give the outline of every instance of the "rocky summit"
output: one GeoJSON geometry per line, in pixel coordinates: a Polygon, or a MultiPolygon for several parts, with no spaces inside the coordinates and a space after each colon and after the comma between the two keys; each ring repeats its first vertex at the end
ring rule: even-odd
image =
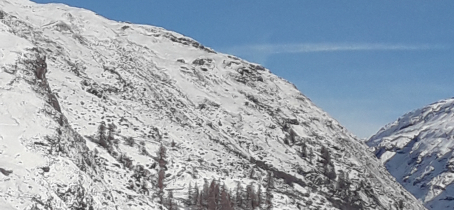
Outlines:
{"type": "Polygon", "coordinates": [[[419,201],[396,182],[366,146],[302,94],[291,84],[260,65],[251,63],[234,56],[218,53],[190,38],[158,27],[111,21],[89,11],[58,4],[38,4],[24,0],[0,0],[0,210],[47,210],[72,209],[76,210],[183,209],[343,209],[347,210],[364,209],[425,209],[419,201]]]}

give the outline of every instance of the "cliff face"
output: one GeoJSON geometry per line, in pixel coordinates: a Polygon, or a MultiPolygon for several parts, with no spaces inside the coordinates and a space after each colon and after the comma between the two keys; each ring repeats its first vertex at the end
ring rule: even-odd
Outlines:
{"type": "Polygon", "coordinates": [[[188,200],[190,185],[192,197],[195,185],[204,193],[210,182],[223,185],[230,196],[215,197],[222,209],[264,209],[271,207],[280,209],[424,209],[420,203],[396,182],[366,148],[333,119],[316,106],[290,83],[274,75],[267,69],[232,56],[218,53],[187,37],[157,27],[116,22],[105,19],[85,10],[59,5],[39,5],[23,0],[18,1],[0,0],[0,122],[0,208],[5,209],[141,209],[178,208],[199,206],[210,208],[210,201],[194,202],[188,200]],[[229,205],[218,200],[222,198],[229,198],[229,205]],[[253,190],[263,201],[259,203],[257,195],[250,197],[253,190]],[[166,154],[156,151],[166,147],[166,154]],[[264,202],[272,197],[271,203],[264,202]]]}
{"type": "Polygon", "coordinates": [[[394,122],[384,127],[367,142],[368,145],[374,148],[376,155],[384,164],[389,171],[402,185],[419,199],[424,201],[426,207],[430,209],[452,209],[454,205],[452,197],[454,171],[453,164],[454,160],[452,156],[453,152],[454,120],[454,99],[447,99],[432,104],[420,109],[415,110],[404,115],[394,122]]]}

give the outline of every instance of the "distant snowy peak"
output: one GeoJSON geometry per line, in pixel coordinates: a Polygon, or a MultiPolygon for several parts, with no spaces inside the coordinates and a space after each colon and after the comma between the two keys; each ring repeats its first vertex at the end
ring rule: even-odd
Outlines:
{"type": "Polygon", "coordinates": [[[454,208],[454,204],[451,193],[454,189],[453,180],[454,182],[454,158],[453,154],[454,144],[454,99],[452,98],[434,103],[420,109],[415,110],[404,115],[394,122],[387,125],[367,141],[367,145],[374,148],[376,156],[382,161],[390,172],[405,188],[411,192],[418,198],[424,201],[429,209],[450,209],[454,208]]]}
{"type": "MultiPolygon", "coordinates": [[[[402,139],[397,139],[392,137],[404,137],[412,139],[416,137],[426,139],[440,137],[445,138],[451,136],[454,124],[453,120],[454,112],[454,98],[442,100],[420,109],[417,109],[404,115],[394,122],[389,124],[382,128],[367,141],[368,146],[373,147],[379,146],[380,144],[391,143],[393,142],[398,144],[392,144],[392,147],[401,148],[407,144],[400,144],[406,140],[402,139]]],[[[432,149],[442,149],[439,147],[432,147],[432,149]]],[[[450,141],[444,141],[444,143],[448,143],[450,141]]],[[[431,143],[425,141],[423,143],[431,143]]]]}

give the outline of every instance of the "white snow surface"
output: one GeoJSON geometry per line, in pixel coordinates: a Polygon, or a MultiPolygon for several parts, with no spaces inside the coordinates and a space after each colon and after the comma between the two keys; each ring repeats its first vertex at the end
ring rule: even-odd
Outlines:
{"type": "MultiPolygon", "coordinates": [[[[272,189],[274,209],[400,209],[426,209],[396,182],[367,148],[326,113],[317,107],[291,84],[262,67],[235,57],[215,52],[192,39],[158,27],[111,21],[86,10],[59,4],[38,4],[24,0],[0,0],[0,209],[159,209],[156,182],[158,170],[156,166],[156,152],[162,143],[168,150],[165,189],[165,196],[172,189],[178,209],[184,209],[189,185],[202,187],[205,180],[216,179],[232,191],[238,183],[244,187],[250,184],[265,187],[265,177],[272,170],[276,186],[272,189]],[[346,188],[338,188],[339,176],[331,180],[324,175],[320,151],[322,146],[328,148],[336,174],[344,173],[349,184],[346,188]],[[118,142],[108,151],[97,142],[97,129],[101,122],[118,126],[113,136],[118,142]],[[313,157],[301,157],[299,153],[303,144],[313,151],[313,157]],[[122,155],[130,156],[133,166],[128,168],[119,161],[122,155]],[[131,136],[136,142],[129,147],[124,141],[131,136]]],[[[438,186],[444,183],[439,180],[432,180],[438,186]]]]}
{"type": "Polygon", "coordinates": [[[415,110],[404,115],[394,122],[387,125],[367,141],[368,145],[374,148],[377,157],[381,159],[385,166],[394,177],[408,190],[425,203],[426,208],[437,210],[454,209],[454,198],[452,193],[454,189],[454,159],[453,155],[454,141],[454,98],[450,99],[442,100],[420,109],[415,110]]]}

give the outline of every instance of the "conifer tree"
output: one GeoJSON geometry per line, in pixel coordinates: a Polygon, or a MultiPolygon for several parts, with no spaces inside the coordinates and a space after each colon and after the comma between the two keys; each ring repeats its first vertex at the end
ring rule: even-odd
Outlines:
{"type": "Polygon", "coordinates": [[[301,145],[300,157],[302,158],[306,158],[308,156],[307,147],[306,143],[304,141],[301,145]]]}
{"type": "Polygon", "coordinates": [[[199,191],[197,181],[194,188],[193,202],[192,200],[193,205],[198,205],[196,204],[200,203],[199,198],[200,194],[199,196],[199,191]]]}
{"type": "Polygon", "coordinates": [[[161,168],[165,167],[167,163],[166,159],[167,157],[167,150],[163,144],[161,144],[158,150],[157,155],[158,159],[158,163],[161,168]]]}
{"type": "Polygon", "coordinates": [[[160,169],[160,171],[158,173],[157,185],[158,189],[158,196],[160,201],[159,201],[161,205],[164,203],[164,187],[165,187],[164,183],[165,173],[164,169],[160,169]]]}
{"type": "Polygon", "coordinates": [[[266,185],[267,183],[266,188],[269,189],[273,189],[274,187],[274,185],[273,172],[268,172],[268,175],[266,181],[267,182],[266,185]]]}
{"type": "Polygon", "coordinates": [[[239,181],[236,188],[236,200],[235,198],[236,203],[236,207],[241,208],[243,207],[243,189],[239,181]]]}
{"type": "Polygon", "coordinates": [[[231,206],[230,195],[229,197],[228,192],[224,184],[221,190],[220,206],[220,210],[233,210],[233,207],[231,206]]]}
{"type": "Polygon", "coordinates": [[[188,207],[189,207],[193,205],[193,199],[194,201],[193,194],[192,184],[190,181],[188,189],[188,197],[186,202],[188,207]]]}
{"type": "Polygon", "coordinates": [[[209,191],[209,187],[208,180],[206,179],[204,179],[204,184],[201,194],[201,198],[200,202],[202,206],[202,207],[207,208],[208,208],[209,191]]]}
{"type": "Polygon", "coordinates": [[[166,161],[167,156],[166,152],[166,148],[161,144],[157,152],[159,167],[160,165],[160,169],[158,173],[157,183],[158,191],[158,198],[159,196],[161,207],[164,203],[164,186],[165,188],[164,181],[165,177],[166,161]]]}
{"type": "Polygon", "coordinates": [[[233,196],[234,194],[234,190],[230,190],[229,192],[228,190],[228,195],[230,203],[230,205],[232,208],[233,210],[236,204],[235,196],[233,196]]]}
{"type": "Polygon", "coordinates": [[[333,180],[337,177],[336,176],[334,165],[332,162],[330,153],[328,149],[326,147],[322,146],[321,151],[322,161],[323,167],[323,171],[324,175],[328,177],[329,180],[333,180]]]}
{"type": "Polygon", "coordinates": [[[323,165],[328,165],[331,161],[331,159],[329,151],[325,146],[322,146],[321,149],[320,153],[321,152],[322,161],[323,165]]]}
{"type": "Polygon", "coordinates": [[[139,151],[140,151],[142,155],[148,156],[150,155],[146,149],[145,145],[145,141],[141,141],[139,147],[139,151]]]}
{"type": "Polygon", "coordinates": [[[403,210],[405,206],[405,205],[403,201],[404,200],[399,200],[398,203],[398,208],[403,210]]]}
{"type": "Polygon", "coordinates": [[[292,142],[292,145],[295,144],[296,139],[294,138],[296,138],[296,134],[293,129],[290,129],[289,134],[289,139],[291,144],[292,142]]]}
{"type": "Polygon", "coordinates": [[[272,201],[272,197],[273,197],[271,192],[274,187],[274,182],[272,172],[269,172],[268,174],[266,186],[266,196],[265,200],[266,210],[271,210],[273,207],[272,201]]]}
{"type": "Polygon", "coordinates": [[[107,140],[109,143],[109,144],[113,144],[115,139],[114,140],[115,129],[116,131],[116,127],[113,123],[109,123],[111,124],[108,124],[107,131],[108,131],[107,140]]]}
{"type": "Polygon", "coordinates": [[[107,149],[108,147],[109,149],[109,145],[107,141],[106,132],[106,126],[104,121],[102,121],[98,127],[98,131],[97,131],[99,140],[99,144],[103,147],[107,149]]]}
{"type": "Polygon", "coordinates": [[[200,193],[198,198],[197,200],[198,202],[196,204],[196,210],[203,210],[204,208],[203,204],[202,203],[203,198],[202,196],[203,192],[201,193],[200,193]]]}
{"type": "Polygon", "coordinates": [[[308,153],[309,158],[309,162],[312,163],[314,155],[313,150],[312,148],[309,148],[309,155],[308,153]]]}
{"type": "Polygon", "coordinates": [[[262,204],[262,189],[260,184],[259,184],[257,192],[257,207],[260,207],[262,204]]]}
{"type": "Polygon", "coordinates": [[[215,210],[216,208],[216,194],[215,190],[216,186],[215,180],[213,179],[210,185],[207,199],[208,209],[209,210],[215,210]]]}
{"type": "Polygon", "coordinates": [[[215,181],[214,195],[215,195],[216,206],[220,207],[218,206],[220,206],[221,196],[220,181],[218,180],[219,181],[215,181]]]}
{"type": "Polygon", "coordinates": [[[253,187],[252,183],[248,185],[247,184],[246,191],[246,208],[249,209],[255,209],[255,202],[256,204],[255,198],[256,196],[253,187]]]}
{"type": "Polygon", "coordinates": [[[250,179],[254,179],[255,173],[255,171],[253,167],[250,172],[249,177],[250,179]]]}
{"type": "Polygon", "coordinates": [[[273,197],[271,193],[271,189],[267,188],[266,191],[266,198],[265,202],[266,206],[266,210],[269,210],[273,209],[272,198],[273,197]]]}
{"type": "Polygon", "coordinates": [[[171,189],[168,194],[168,200],[167,209],[170,210],[175,210],[177,209],[174,204],[173,201],[174,203],[173,198],[173,192],[171,189]]]}
{"type": "Polygon", "coordinates": [[[349,180],[348,174],[341,170],[340,170],[338,175],[337,188],[339,190],[345,194],[347,196],[352,197],[350,193],[350,188],[351,182],[349,180]]]}

